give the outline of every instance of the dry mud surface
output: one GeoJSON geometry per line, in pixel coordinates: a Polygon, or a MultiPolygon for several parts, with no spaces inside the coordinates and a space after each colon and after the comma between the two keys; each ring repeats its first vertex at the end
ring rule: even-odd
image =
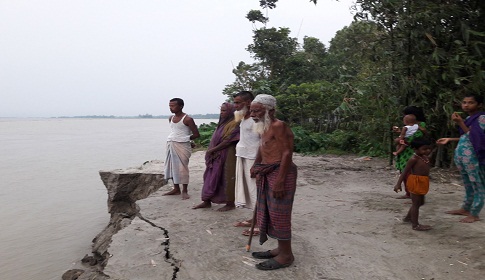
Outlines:
{"type": "MultiPolygon", "coordinates": [[[[204,169],[204,152],[197,152],[192,155],[190,166],[191,180],[189,187],[190,200],[181,200],[181,196],[161,196],[172,187],[168,184],[145,200],[138,201],[142,216],[154,226],[150,230],[140,224],[147,224],[140,220],[134,220],[129,231],[121,230],[113,241],[113,257],[105,272],[116,271],[120,276],[111,275],[113,279],[331,279],[482,279],[485,274],[485,221],[468,224],[458,223],[460,217],[444,214],[446,210],[454,209],[460,206],[464,191],[456,171],[450,170],[432,170],[431,185],[425,206],[421,207],[420,223],[433,226],[433,230],[426,232],[413,231],[410,225],[400,221],[410,207],[409,200],[400,200],[392,190],[398,176],[397,172],[388,166],[387,160],[374,158],[361,158],[354,156],[294,156],[294,161],[299,168],[298,180],[292,222],[295,262],[291,267],[274,271],[259,271],[253,265],[257,263],[245,249],[247,238],[241,234],[243,228],[234,227],[233,222],[251,217],[251,210],[239,209],[227,212],[215,211],[220,205],[207,209],[192,210],[192,206],[199,203],[204,169]],[[170,256],[171,268],[178,268],[161,276],[156,266],[167,261],[164,257],[170,256]],[[135,243],[130,245],[129,241],[135,234],[152,244],[145,249],[135,243]],[[170,243],[165,249],[159,245],[164,236],[160,234],[159,227],[167,231],[170,243]]],[[[269,250],[276,246],[276,241],[271,239],[261,246],[256,236],[252,243],[251,251],[269,250]]]]}

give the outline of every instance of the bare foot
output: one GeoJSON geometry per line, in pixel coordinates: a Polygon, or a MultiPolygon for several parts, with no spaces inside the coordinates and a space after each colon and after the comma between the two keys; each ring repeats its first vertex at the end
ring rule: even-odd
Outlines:
{"type": "Polygon", "coordinates": [[[402,222],[406,223],[410,223],[411,221],[410,217],[407,217],[407,216],[403,218],[402,221],[402,222]]]}
{"type": "Polygon", "coordinates": [[[185,200],[190,198],[190,197],[187,192],[182,192],[182,200],[185,200]]]}
{"type": "Polygon", "coordinates": [[[170,195],[177,195],[181,194],[180,189],[175,189],[175,188],[170,191],[163,194],[162,194],[163,196],[170,195]]]}
{"type": "Polygon", "coordinates": [[[447,211],[445,213],[453,215],[460,215],[469,216],[470,214],[469,212],[461,208],[462,209],[447,211]]]}
{"type": "Polygon", "coordinates": [[[480,220],[478,216],[474,216],[470,215],[465,218],[461,219],[460,222],[465,223],[472,223],[480,220]]]}
{"type": "Polygon", "coordinates": [[[427,231],[432,229],[432,227],[428,225],[424,225],[418,224],[417,226],[413,226],[413,230],[420,231],[427,231]]]}
{"type": "Polygon", "coordinates": [[[210,208],[211,206],[211,202],[209,201],[203,201],[203,202],[197,205],[192,207],[192,209],[206,208],[210,208]]]}
{"type": "Polygon", "coordinates": [[[217,211],[222,212],[231,211],[229,210],[234,210],[235,208],[235,206],[233,205],[226,205],[218,209],[217,210],[217,211]]]}

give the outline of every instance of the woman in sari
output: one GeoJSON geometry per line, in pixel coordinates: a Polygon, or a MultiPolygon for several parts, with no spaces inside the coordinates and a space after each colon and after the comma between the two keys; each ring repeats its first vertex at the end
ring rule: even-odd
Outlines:
{"type": "Polygon", "coordinates": [[[462,206],[456,210],[447,211],[446,213],[454,215],[460,215],[467,216],[459,221],[465,223],[472,223],[480,220],[479,215],[485,204],[485,112],[483,111],[483,96],[475,94],[466,94],[462,102],[462,110],[469,115],[465,120],[456,112],[452,114],[451,118],[458,126],[460,134],[460,138],[442,138],[437,140],[437,144],[443,145],[453,141],[458,141],[454,155],[454,159],[456,166],[460,172],[465,188],[465,197],[462,206]]]}
{"type": "Polygon", "coordinates": [[[226,102],[222,104],[220,114],[218,125],[212,136],[208,149],[205,156],[206,168],[203,176],[204,180],[201,196],[203,202],[193,207],[193,209],[208,208],[212,206],[212,203],[220,204],[225,203],[226,205],[217,211],[227,211],[235,208],[234,199],[235,201],[235,168],[236,164],[235,147],[239,139],[239,123],[234,121],[234,113],[235,109],[233,104],[226,102]]]}
{"type": "MultiPolygon", "coordinates": [[[[407,106],[403,111],[403,115],[414,115],[419,126],[419,130],[407,139],[408,142],[412,142],[413,140],[424,136],[426,132],[426,119],[423,111],[421,108],[414,106],[407,106]]],[[[409,146],[407,146],[404,151],[397,155],[396,162],[396,169],[401,173],[403,172],[409,159],[413,156],[414,150],[409,146]]],[[[406,187],[406,178],[404,179],[405,193],[403,196],[398,197],[398,199],[403,199],[410,198],[410,194],[406,187]]],[[[400,132],[400,130],[394,128],[394,132],[400,132]]]]}

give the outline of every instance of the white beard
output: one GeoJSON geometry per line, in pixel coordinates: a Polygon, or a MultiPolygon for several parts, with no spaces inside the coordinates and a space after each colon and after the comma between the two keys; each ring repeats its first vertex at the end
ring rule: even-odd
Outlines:
{"type": "Polygon", "coordinates": [[[241,110],[235,111],[234,114],[235,120],[236,122],[240,122],[245,116],[248,110],[247,107],[245,107],[241,110]]]}
{"type": "Polygon", "coordinates": [[[271,119],[269,116],[269,114],[267,110],[264,117],[264,120],[260,120],[253,125],[253,132],[257,133],[261,135],[268,130],[271,124],[271,119]]]}

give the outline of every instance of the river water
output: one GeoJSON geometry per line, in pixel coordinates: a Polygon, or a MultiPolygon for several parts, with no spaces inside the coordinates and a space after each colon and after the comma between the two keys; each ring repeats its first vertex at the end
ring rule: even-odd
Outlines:
{"type": "MultiPolygon", "coordinates": [[[[91,241],[106,225],[109,219],[107,211],[107,193],[97,171],[138,166],[148,160],[165,158],[165,143],[169,130],[168,121],[164,119],[0,119],[0,279],[5,280],[44,279],[60,279],[63,273],[70,268],[71,264],[91,252],[91,241]]],[[[196,120],[197,125],[215,120],[196,120]]]]}

